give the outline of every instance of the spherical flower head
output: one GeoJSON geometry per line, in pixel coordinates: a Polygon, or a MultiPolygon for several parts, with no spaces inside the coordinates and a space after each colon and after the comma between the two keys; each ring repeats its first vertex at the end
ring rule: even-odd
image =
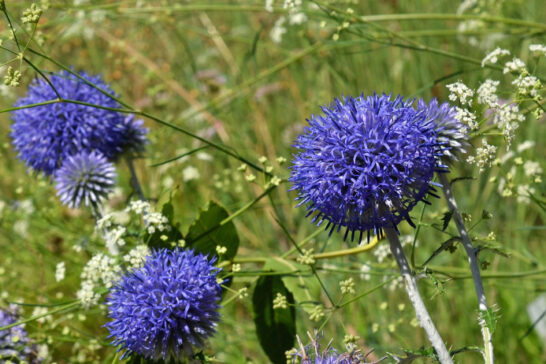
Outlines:
{"type": "Polygon", "coordinates": [[[136,154],[138,154],[144,151],[145,145],[149,143],[147,136],[149,129],[144,127],[144,121],[140,119],[135,120],[134,115],[130,114],[124,118],[123,123],[125,131],[126,143],[124,149],[129,152],[136,154]]]}
{"type": "Polygon", "coordinates": [[[66,158],[61,166],[55,173],[54,180],[58,195],[62,203],[71,208],[79,207],[82,203],[95,209],[99,207],[102,202],[113,190],[115,183],[116,174],[114,165],[110,162],[99,152],[93,151],[89,153],[83,152],[66,158]]]}
{"type": "Polygon", "coordinates": [[[135,353],[152,360],[176,360],[193,354],[194,348],[203,349],[205,340],[215,332],[215,328],[220,317],[218,311],[221,294],[221,288],[216,278],[219,270],[213,266],[215,259],[208,259],[200,253],[196,255],[193,250],[172,250],[162,249],[153,252],[146,260],[143,266],[126,274],[111,291],[107,301],[111,321],[105,325],[114,339],[113,343],[126,350],[123,356],[135,353]]]}
{"type": "Polygon", "coordinates": [[[417,111],[426,115],[426,118],[434,122],[436,126],[435,128],[438,136],[438,141],[442,146],[443,157],[441,158],[446,162],[452,162],[457,160],[457,156],[466,152],[465,149],[469,147],[467,127],[460,122],[457,117],[457,109],[446,102],[439,105],[437,99],[432,99],[428,105],[422,98],[417,105],[417,111]]]}
{"type": "Polygon", "coordinates": [[[430,185],[440,154],[435,126],[423,113],[418,113],[412,105],[412,101],[406,101],[400,97],[374,95],[366,97],[336,99],[332,105],[322,108],[323,115],[313,115],[303,133],[297,138],[295,146],[300,152],[294,156],[290,180],[293,185],[292,189],[298,191],[299,205],[307,204],[308,216],[314,214],[313,221],[320,225],[326,220],[331,233],[335,227],[346,227],[345,239],[350,231],[352,240],[356,231],[380,234],[385,227],[395,227],[403,219],[410,221],[409,211],[430,192],[430,185]]]}
{"type": "MultiPolygon", "coordinates": [[[[98,150],[109,160],[114,160],[127,148],[142,147],[146,132],[140,122],[133,121],[133,118],[119,112],[91,106],[67,102],[57,102],[49,104],[21,109],[12,112],[13,122],[10,135],[19,158],[36,171],[51,175],[68,156],[84,151],[98,150]]],[[[121,108],[115,100],[68,72],[63,71],[48,77],[51,83],[63,99],[72,100],[108,108],[121,108]]],[[[17,101],[15,106],[20,107],[59,99],[53,88],[44,79],[39,78],[32,83],[26,95],[17,101]]],[[[93,76],[80,72],[81,77],[113,96],[117,96],[99,76],[93,76]]]]}
{"type": "MultiPolygon", "coordinates": [[[[21,324],[5,330],[0,331],[0,359],[17,363],[21,361],[25,361],[31,363],[38,363],[39,361],[36,357],[35,353],[36,351],[30,340],[26,331],[21,324]]],[[[6,326],[15,323],[19,320],[18,311],[16,305],[12,305],[7,309],[0,309],[0,327],[6,326]]]]}

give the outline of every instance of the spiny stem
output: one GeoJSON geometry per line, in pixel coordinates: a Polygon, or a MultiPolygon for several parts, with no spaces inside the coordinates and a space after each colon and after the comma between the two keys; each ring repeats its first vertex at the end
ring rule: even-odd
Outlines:
{"type": "Polygon", "coordinates": [[[388,228],[384,229],[390,244],[390,250],[398,265],[405,284],[405,288],[411,302],[415,310],[417,319],[420,325],[425,331],[428,338],[435,350],[441,364],[453,364],[453,361],[430,316],[419,293],[416,280],[411,271],[398,237],[398,233],[393,228],[388,228]]]}
{"type": "MultiPolygon", "coordinates": [[[[484,290],[477,257],[476,250],[473,246],[465,226],[461,215],[452,192],[451,185],[445,173],[438,173],[439,180],[442,186],[449,208],[453,213],[453,217],[461,238],[461,240],[467,254],[478,300],[480,313],[486,313],[488,309],[484,290]]],[[[484,342],[484,358],[486,364],[490,364],[494,363],[494,353],[492,341],[492,335],[484,319],[480,318],[479,322],[481,329],[484,342]]]]}

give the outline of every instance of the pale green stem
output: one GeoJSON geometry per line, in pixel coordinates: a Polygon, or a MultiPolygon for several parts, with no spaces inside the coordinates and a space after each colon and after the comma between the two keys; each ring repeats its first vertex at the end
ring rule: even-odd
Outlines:
{"type": "Polygon", "coordinates": [[[133,160],[132,156],[126,154],[125,159],[127,164],[131,175],[131,179],[130,179],[133,190],[136,191],[141,201],[145,201],[146,200],[140,184],[134,167],[133,160]]]}
{"type": "MultiPolygon", "coordinates": [[[[478,299],[479,309],[480,314],[486,314],[488,310],[486,298],[479,267],[479,262],[477,257],[476,250],[473,245],[469,236],[462,217],[457,205],[446,173],[438,173],[439,181],[442,185],[443,190],[450,210],[453,214],[453,218],[459,232],[461,240],[467,254],[470,267],[475,287],[476,295],[478,299]]],[[[484,359],[486,364],[494,364],[494,353],[492,341],[492,336],[490,330],[485,321],[480,316],[479,323],[481,328],[484,345],[484,359]]]]}
{"type": "Polygon", "coordinates": [[[409,265],[399,240],[398,234],[393,228],[388,228],[384,229],[390,244],[390,250],[398,265],[405,284],[405,288],[409,298],[415,310],[417,319],[420,325],[425,331],[428,338],[435,350],[441,364],[453,364],[453,361],[448,351],[429,314],[418,290],[416,279],[412,273],[409,265]]]}

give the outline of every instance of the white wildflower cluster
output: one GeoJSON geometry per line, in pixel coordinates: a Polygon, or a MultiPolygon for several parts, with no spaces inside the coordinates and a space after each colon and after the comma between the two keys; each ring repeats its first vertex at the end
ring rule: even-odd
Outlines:
{"type": "Polygon", "coordinates": [[[100,231],[112,227],[113,223],[113,214],[109,213],[102,216],[102,217],[97,220],[95,228],[100,231]]]}
{"type": "Polygon", "coordinates": [[[286,23],[286,19],[283,15],[276,20],[276,21],[273,27],[270,32],[270,36],[271,40],[275,43],[281,43],[283,35],[288,31],[284,25],[285,21],[286,23]]]}
{"type": "Polygon", "coordinates": [[[483,67],[488,63],[492,64],[496,64],[498,61],[499,57],[510,55],[510,52],[505,49],[497,48],[485,56],[482,60],[481,65],[483,67]]]}
{"type": "Polygon", "coordinates": [[[520,59],[516,57],[515,57],[510,61],[506,62],[504,67],[503,69],[503,73],[507,73],[512,72],[520,73],[526,70],[526,66],[524,62],[520,59]]]}
{"type": "Polygon", "coordinates": [[[113,228],[105,230],[103,234],[103,237],[105,241],[105,244],[110,254],[115,255],[119,254],[119,247],[125,246],[126,242],[123,238],[126,232],[126,228],[122,226],[117,226],[113,228]]]}
{"type": "Polygon", "coordinates": [[[274,300],[273,301],[273,309],[284,309],[288,308],[288,302],[286,296],[282,295],[281,293],[277,293],[277,294],[274,300]]]}
{"type": "Polygon", "coordinates": [[[355,294],[355,283],[353,279],[354,278],[347,278],[349,279],[340,282],[340,289],[343,294],[355,294]]]}
{"type": "Polygon", "coordinates": [[[311,265],[315,263],[315,258],[314,260],[313,254],[314,250],[312,248],[310,249],[302,249],[302,253],[296,259],[299,263],[307,265],[311,265]]]}
{"type": "MultiPolygon", "coordinates": [[[[412,245],[414,240],[414,236],[412,235],[401,235],[400,238],[400,240],[402,247],[406,246],[410,246],[412,245]]],[[[415,241],[415,245],[416,247],[419,246],[419,242],[417,241],[415,241]]]]}
{"type": "MultiPolygon", "coordinates": [[[[505,35],[499,32],[488,32],[484,35],[482,31],[490,28],[488,23],[479,19],[470,19],[459,22],[458,31],[458,37],[459,41],[467,43],[471,46],[486,50],[486,49],[490,49],[501,39],[505,37],[505,35]]],[[[501,8],[495,4],[500,3],[500,2],[492,0],[464,0],[459,5],[457,9],[457,14],[468,14],[472,15],[481,14],[486,14],[492,16],[502,16],[501,8]]]]}
{"type": "MultiPolygon", "coordinates": [[[[274,43],[281,43],[283,35],[287,32],[287,28],[284,26],[288,19],[288,25],[299,25],[305,23],[308,19],[303,9],[303,0],[284,0],[282,7],[287,10],[287,16],[282,16],[277,19],[273,27],[270,32],[270,37],[274,43]]],[[[265,9],[269,12],[273,12],[274,0],[266,0],[265,5],[265,9]]]]}
{"type": "Polygon", "coordinates": [[[12,66],[9,66],[4,77],[4,85],[12,87],[16,87],[20,85],[21,80],[22,76],[21,72],[18,70],[14,70],[12,66]]]}
{"type": "Polygon", "coordinates": [[[219,256],[224,255],[227,251],[227,247],[219,245],[216,246],[216,251],[219,256]]]}
{"type": "Polygon", "coordinates": [[[529,50],[533,53],[538,54],[544,56],[546,56],[546,45],[540,44],[532,44],[529,46],[529,50]]]}
{"type": "Polygon", "coordinates": [[[137,214],[142,215],[149,213],[151,209],[151,205],[148,202],[140,200],[136,200],[138,201],[132,201],[129,206],[128,209],[133,212],[137,214]]]}
{"type": "Polygon", "coordinates": [[[42,9],[36,4],[34,2],[31,6],[23,11],[23,15],[21,19],[23,23],[23,24],[32,23],[37,23],[42,13],[42,9]]]}
{"type": "Polygon", "coordinates": [[[141,267],[144,263],[146,259],[151,253],[150,248],[146,245],[142,244],[137,246],[128,252],[123,258],[124,262],[128,263],[130,269],[136,269],[141,267]]]}
{"type": "Polygon", "coordinates": [[[472,104],[472,99],[474,95],[474,91],[468,87],[460,81],[452,84],[449,84],[446,86],[450,92],[449,99],[454,102],[458,100],[462,105],[466,105],[471,106],[472,104]]]}
{"type": "Polygon", "coordinates": [[[31,317],[40,316],[44,316],[37,319],[36,322],[43,324],[47,322],[52,322],[53,318],[51,315],[47,315],[48,311],[47,307],[42,307],[38,306],[34,308],[32,312],[31,317]]]}
{"type": "Polygon", "coordinates": [[[82,280],[80,289],[77,293],[77,298],[80,299],[83,307],[88,308],[98,304],[101,294],[97,290],[103,287],[111,288],[117,279],[121,276],[122,270],[115,259],[104,254],[99,253],[90,260],[84,268],[81,277],[82,280]]]}
{"type": "Polygon", "coordinates": [[[382,263],[385,259],[390,253],[389,246],[385,244],[381,244],[375,248],[373,253],[379,263],[382,263]]]}
{"type": "Polygon", "coordinates": [[[324,309],[322,305],[316,305],[311,311],[309,316],[310,320],[317,322],[318,321],[325,315],[324,309]]]}
{"type": "Polygon", "coordinates": [[[402,276],[399,276],[393,280],[389,283],[387,287],[389,291],[394,291],[400,288],[402,288],[404,283],[403,278],[402,276]]]}
{"type": "Polygon", "coordinates": [[[507,142],[507,148],[508,150],[515,135],[515,130],[519,127],[519,123],[525,120],[524,114],[521,114],[519,108],[517,104],[506,104],[501,107],[497,108],[494,113],[493,121],[502,131],[505,138],[507,142]]]}
{"type": "Polygon", "coordinates": [[[459,5],[457,9],[457,14],[459,15],[464,13],[472,8],[477,5],[478,1],[479,0],[463,0],[459,5]]]}
{"type": "Polygon", "coordinates": [[[360,269],[361,275],[360,273],[360,278],[367,281],[370,280],[371,277],[369,273],[371,271],[371,267],[369,265],[365,264],[363,264],[360,269]]]}
{"type": "Polygon", "coordinates": [[[533,98],[538,96],[538,91],[543,87],[540,81],[537,77],[527,74],[527,72],[523,72],[511,83],[517,87],[517,91],[520,95],[533,97],[533,98]]]}
{"type": "Polygon", "coordinates": [[[486,139],[482,139],[482,146],[477,148],[476,152],[476,156],[469,156],[466,161],[470,164],[474,164],[479,167],[480,171],[484,170],[486,166],[490,166],[495,157],[497,149],[495,146],[488,144],[486,139]]]}
{"type": "Polygon", "coordinates": [[[523,165],[524,174],[528,177],[534,177],[539,176],[542,174],[543,170],[539,163],[535,161],[527,160],[523,165]]]}
{"type": "Polygon", "coordinates": [[[529,204],[531,200],[531,195],[535,194],[536,191],[535,188],[530,186],[531,185],[523,184],[519,184],[517,188],[517,201],[518,203],[522,203],[529,204]]]}
{"type": "Polygon", "coordinates": [[[465,108],[455,107],[457,112],[455,117],[462,123],[472,130],[476,130],[480,127],[476,120],[476,115],[467,109],[465,108]]]}
{"type": "Polygon", "coordinates": [[[534,141],[530,140],[526,140],[517,146],[517,152],[520,153],[524,152],[526,150],[533,148],[536,144],[534,141]]]}
{"type": "Polygon", "coordinates": [[[303,23],[307,21],[307,17],[302,10],[302,6],[303,0],[284,0],[283,8],[288,10],[289,24],[294,25],[298,25],[303,23]]]}
{"type": "Polygon", "coordinates": [[[66,269],[65,262],[61,262],[56,265],[55,276],[55,280],[58,282],[62,281],[65,277],[66,269]]]}
{"type": "Polygon", "coordinates": [[[200,174],[198,169],[192,166],[187,166],[187,167],[183,169],[182,174],[184,183],[185,182],[189,182],[187,181],[195,180],[200,178],[200,174]]]}
{"type": "Polygon", "coordinates": [[[140,201],[134,201],[129,204],[128,210],[140,215],[142,215],[145,225],[146,229],[149,234],[153,234],[157,231],[162,232],[166,231],[170,231],[171,227],[170,227],[168,219],[160,213],[153,211],[151,205],[147,202],[138,200],[140,201]]]}
{"type": "MultiPolygon", "coordinates": [[[[498,179],[498,193],[503,197],[516,196],[519,203],[529,203],[531,196],[536,190],[536,184],[542,183],[542,179],[543,169],[540,162],[532,160],[526,159],[522,153],[535,145],[534,141],[525,141],[516,148],[518,155],[512,151],[508,151],[504,156],[496,161],[497,166],[502,166],[509,160],[513,158],[513,164],[509,170],[503,176],[498,179]]],[[[491,182],[494,182],[496,178],[492,177],[491,182]]]]}
{"type": "Polygon", "coordinates": [[[498,107],[498,97],[496,93],[499,85],[501,81],[490,80],[492,79],[488,79],[481,84],[477,91],[478,97],[478,103],[494,108],[498,107]]]}

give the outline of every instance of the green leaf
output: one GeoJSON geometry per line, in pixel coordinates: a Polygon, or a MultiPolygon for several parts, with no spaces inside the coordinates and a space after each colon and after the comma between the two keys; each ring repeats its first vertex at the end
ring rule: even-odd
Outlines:
{"type": "Polygon", "coordinates": [[[295,317],[294,299],[292,295],[285,286],[281,278],[277,276],[263,276],[258,279],[252,298],[256,331],[259,341],[265,353],[274,364],[285,364],[286,360],[285,351],[292,349],[295,343],[296,330],[295,317]],[[289,307],[285,309],[273,309],[273,301],[278,293],[284,295],[287,299],[289,307]]]}
{"type": "Polygon", "coordinates": [[[440,247],[435,250],[432,254],[422,265],[425,266],[433,259],[438,256],[441,252],[446,250],[450,252],[450,253],[454,253],[456,249],[457,246],[455,244],[461,239],[458,237],[453,237],[443,242],[440,247]]]}
{"type": "MultiPolygon", "coordinates": [[[[307,302],[316,302],[320,294],[320,287],[319,283],[313,275],[309,267],[309,266],[286,260],[279,257],[268,259],[264,265],[263,270],[272,270],[276,272],[286,272],[298,270],[300,272],[309,272],[308,274],[302,273],[281,275],[281,278],[285,286],[293,295],[297,303],[300,304],[307,302]]],[[[313,305],[304,305],[303,308],[307,313],[311,313],[315,306],[313,305]]]]}
{"type": "Polygon", "coordinates": [[[443,223],[442,227],[442,231],[445,231],[448,226],[450,221],[451,221],[454,211],[452,210],[445,212],[442,218],[443,223]]]}
{"type": "Polygon", "coordinates": [[[210,256],[214,255],[218,255],[216,251],[216,246],[222,246],[227,248],[227,252],[220,257],[224,260],[230,260],[234,258],[237,252],[239,244],[239,240],[235,226],[231,221],[222,224],[222,221],[229,217],[229,213],[221,206],[214,201],[210,201],[205,209],[200,211],[199,215],[190,227],[188,232],[185,238],[186,242],[186,246],[193,248],[197,251],[210,256]]]}
{"type": "Polygon", "coordinates": [[[494,334],[498,320],[497,308],[486,308],[488,309],[484,311],[480,311],[480,315],[479,319],[482,320],[489,329],[492,335],[494,334]]]}

